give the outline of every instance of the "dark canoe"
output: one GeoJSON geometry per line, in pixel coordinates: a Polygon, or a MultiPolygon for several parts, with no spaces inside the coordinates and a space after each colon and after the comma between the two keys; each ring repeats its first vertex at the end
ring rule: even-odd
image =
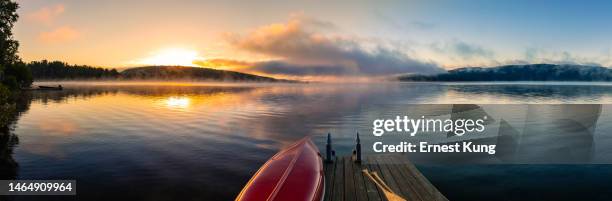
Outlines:
{"type": "Polygon", "coordinates": [[[40,90],[61,90],[64,88],[61,85],[56,87],[54,86],[38,86],[40,90]]]}

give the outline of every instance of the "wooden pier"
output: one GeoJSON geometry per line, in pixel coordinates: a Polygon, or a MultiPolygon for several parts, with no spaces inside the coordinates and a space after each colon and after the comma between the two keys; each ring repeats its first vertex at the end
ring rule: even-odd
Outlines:
{"type": "Polygon", "coordinates": [[[390,190],[397,195],[407,201],[448,201],[416,168],[404,155],[398,154],[389,155],[372,155],[363,157],[361,163],[354,163],[350,156],[337,157],[333,163],[324,163],[325,177],[325,201],[377,201],[394,200],[387,197],[390,190]],[[387,190],[377,184],[363,172],[364,168],[370,172],[375,172],[389,189],[387,190]]]}

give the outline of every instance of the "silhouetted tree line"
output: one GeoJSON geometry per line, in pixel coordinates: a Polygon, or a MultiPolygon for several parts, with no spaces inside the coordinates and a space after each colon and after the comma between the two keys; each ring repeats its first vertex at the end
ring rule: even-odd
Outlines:
{"type": "Polygon", "coordinates": [[[64,62],[58,61],[51,61],[44,60],[40,61],[33,61],[27,64],[27,65],[31,70],[33,78],[37,80],[64,79],[114,79],[119,77],[120,73],[115,69],[109,69],[97,67],[93,67],[85,65],[70,65],[64,62]]]}
{"type": "Polygon", "coordinates": [[[0,84],[0,93],[6,93],[4,91],[8,89],[17,89],[21,87],[27,87],[31,85],[32,79],[30,71],[17,55],[19,45],[18,41],[13,38],[12,29],[19,16],[16,11],[19,7],[17,3],[9,0],[0,0],[0,84]]]}
{"type": "Polygon", "coordinates": [[[32,78],[30,70],[21,60],[17,54],[19,43],[13,38],[12,29],[14,24],[18,18],[17,10],[19,6],[17,3],[9,0],[0,0],[0,132],[6,130],[14,118],[16,110],[16,105],[15,103],[18,95],[18,89],[22,87],[29,87],[32,82],[32,78]]]}
{"type": "MultiPolygon", "coordinates": [[[[11,132],[10,126],[16,121],[20,113],[27,110],[28,105],[19,104],[23,96],[18,89],[22,87],[29,87],[32,82],[32,78],[30,70],[21,60],[17,55],[19,44],[14,38],[12,33],[12,29],[19,16],[16,11],[20,7],[17,3],[10,0],[0,0],[0,178],[7,179],[16,179],[18,165],[13,156],[13,148],[19,141],[17,136],[11,132]]],[[[0,200],[4,200],[5,196],[0,196],[0,200]]]]}
{"type": "Polygon", "coordinates": [[[511,65],[488,68],[474,67],[451,70],[446,73],[435,75],[411,75],[400,77],[399,81],[612,81],[612,69],[599,66],[567,65],[545,64],[530,64],[528,65],[511,65]]]}

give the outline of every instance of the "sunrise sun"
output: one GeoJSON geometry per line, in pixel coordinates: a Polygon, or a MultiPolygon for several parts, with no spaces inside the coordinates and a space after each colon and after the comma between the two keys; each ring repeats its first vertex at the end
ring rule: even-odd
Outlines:
{"type": "Polygon", "coordinates": [[[188,49],[176,48],[167,48],[154,52],[149,56],[136,62],[140,64],[153,65],[168,65],[191,66],[196,66],[192,63],[196,60],[203,60],[204,58],[200,56],[197,51],[188,49]]]}

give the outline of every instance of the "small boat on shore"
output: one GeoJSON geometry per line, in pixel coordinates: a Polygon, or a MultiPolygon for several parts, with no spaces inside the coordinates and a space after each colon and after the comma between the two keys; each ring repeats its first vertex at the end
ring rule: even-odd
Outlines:
{"type": "Polygon", "coordinates": [[[287,148],[282,150],[270,159],[259,169],[242,190],[235,201],[283,201],[287,200],[300,201],[319,201],[323,199],[324,195],[324,174],[322,160],[318,149],[309,138],[311,137],[306,137],[287,148]]]}
{"type": "Polygon", "coordinates": [[[42,85],[37,87],[39,88],[37,89],[42,90],[63,90],[63,89],[62,85],[54,86],[44,86],[42,85]]]}

